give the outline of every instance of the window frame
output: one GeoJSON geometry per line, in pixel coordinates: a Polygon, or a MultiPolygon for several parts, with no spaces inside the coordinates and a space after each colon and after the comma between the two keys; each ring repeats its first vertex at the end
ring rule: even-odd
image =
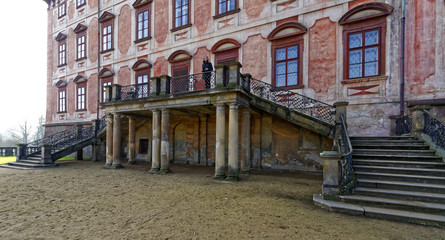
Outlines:
{"type": "Polygon", "coordinates": [[[64,87],[60,87],[58,88],[57,101],[57,113],[66,113],[67,111],[67,88],[65,85],[64,87]],[[61,97],[61,93],[65,93],[64,94],[63,98],[61,97]],[[63,101],[63,105],[61,104],[63,101]]]}
{"type": "Polygon", "coordinates": [[[135,83],[137,94],[137,98],[141,98],[150,96],[150,68],[146,68],[144,69],[136,70],[135,73],[135,83]],[[139,87],[143,87],[143,85],[147,85],[147,93],[145,94],[140,95],[139,92],[139,87]],[[145,83],[139,83],[138,78],[146,75],[147,77],[147,82],[145,83]]]}
{"type": "MultiPolygon", "coordinates": [[[[220,13],[219,10],[219,4],[220,0],[215,0],[215,16],[212,17],[215,19],[221,18],[225,16],[226,16],[240,12],[240,10],[238,0],[232,0],[235,1],[235,8],[232,10],[227,11],[220,13]]],[[[230,0],[225,0],[227,4],[230,0]]],[[[226,6],[227,8],[227,5],[226,6]]]]}
{"type": "Polygon", "coordinates": [[[58,42],[58,52],[57,50],[58,62],[57,60],[58,65],[56,66],[61,67],[68,65],[67,64],[67,57],[66,40],[62,40],[58,42]]]}
{"type": "Polygon", "coordinates": [[[86,49],[87,43],[87,38],[86,33],[85,31],[78,34],[77,33],[76,40],[76,60],[82,60],[87,58],[87,53],[86,49]],[[79,44],[79,40],[80,38],[84,38],[84,39],[83,43],[79,44]],[[84,49],[79,51],[79,46],[80,48],[82,44],[84,49]],[[83,51],[83,56],[79,56],[79,53],[82,53],[83,51]]]}
{"type": "MultiPolygon", "coordinates": [[[[173,28],[172,26],[171,32],[177,31],[183,29],[190,27],[192,25],[191,22],[191,1],[189,0],[187,0],[188,11],[187,12],[188,20],[186,24],[183,24],[182,22],[182,16],[184,16],[185,15],[181,15],[181,22],[182,24],[180,26],[176,26],[176,0],[172,0],[172,12],[173,10],[172,17],[172,22],[173,28]]],[[[182,0],[181,0],[181,4],[182,2],[182,0]]],[[[183,6],[182,4],[181,6],[183,6]]],[[[181,9],[182,11],[182,8],[181,9]]]]}
{"type": "Polygon", "coordinates": [[[113,84],[113,75],[112,75],[110,76],[109,76],[101,78],[101,88],[102,86],[101,90],[102,94],[101,95],[102,101],[100,102],[106,102],[104,101],[106,96],[104,95],[106,94],[105,87],[108,86],[109,86],[113,84]]]}
{"type": "Polygon", "coordinates": [[[139,6],[136,10],[135,19],[136,17],[136,26],[135,39],[137,39],[133,42],[137,43],[151,39],[151,8],[150,4],[140,7],[139,6]],[[148,21],[147,26],[148,36],[140,38],[139,39],[139,35],[138,35],[140,30],[139,27],[139,14],[144,12],[148,12],[148,21]]]}
{"type": "Polygon", "coordinates": [[[88,0],[76,0],[76,8],[80,8],[86,5],[86,1],[88,0]],[[79,1],[83,1],[83,3],[81,4],[79,4],[79,1]]]}
{"type": "MultiPolygon", "coordinates": [[[[302,35],[294,36],[282,39],[272,41],[271,51],[272,61],[272,85],[277,89],[289,90],[292,89],[300,89],[304,87],[303,82],[303,60],[304,40],[302,35]],[[295,85],[287,85],[287,70],[286,71],[286,86],[276,86],[276,67],[277,63],[276,58],[276,49],[288,48],[293,46],[298,46],[298,57],[292,60],[298,59],[298,63],[297,84],[295,85]]],[[[286,62],[290,59],[286,59],[285,63],[286,62]]],[[[287,63],[285,68],[287,69],[287,63]]],[[[278,61],[281,62],[283,61],[278,61]]]]}
{"type": "Polygon", "coordinates": [[[76,84],[76,111],[86,111],[87,109],[87,86],[86,82],[84,82],[76,84]],[[82,95],[79,95],[79,91],[80,89],[84,89],[84,91],[82,95]],[[84,102],[80,101],[79,100],[80,97],[83,101],[84,102]],[[83,106],[78,106],[81,104],[83,104],[83,106]]]}
{"type": "Polygon", "coordinates": [[[59,19],[66,16],[67,9],[66,8],[66,0],[59,0],[58,3],[58,17],[59,19]],[[63,13],[61,13],[61,10],[63,10],[63,13]]]}
{"type": "Polygon", "coordinates": [[[101,53],[104,53],[115,50],[114,49],[114,27],[113,20],[115,19],[110,19],[101,23],[101,53]],[[110,47],[105,49],[104,48],[104,37],[110,35],[110,47]],[[105,35],[104,34],[104,29],[110,27],[110,31],[105,35]]]}

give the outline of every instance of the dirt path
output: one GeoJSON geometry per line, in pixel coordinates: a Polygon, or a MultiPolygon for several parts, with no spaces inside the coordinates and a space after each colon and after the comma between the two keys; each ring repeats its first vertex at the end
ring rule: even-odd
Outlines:
{"type": "Polygon", "coordinates": [[[445,229],[331,213],[315,207],[312,201],[312,194],[321,192],[321,176],[305,174],[284,174],[259,172],[245,177],[238,183],[229,183],[212,180],[213,168],[195,166],[175,165],[171,168],[175,173],[168,175],[147,175],[148,165],[134,165],[122,170],[102,170],[103,163],[79,162],[64,162],[61,167],[53,169],[26,171],[0,169],[0,239],[445,239],[445,229]]]}

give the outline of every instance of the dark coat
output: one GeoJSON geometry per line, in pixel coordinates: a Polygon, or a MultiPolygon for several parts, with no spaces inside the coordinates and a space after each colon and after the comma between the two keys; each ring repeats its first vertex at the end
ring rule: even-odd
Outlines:
{"type": "Polygon", "coordinates": [[[204,72],[213,71],[213,67],[211,62],[207,61],[203,61],[202,68],[202,72],[204,72]]]}

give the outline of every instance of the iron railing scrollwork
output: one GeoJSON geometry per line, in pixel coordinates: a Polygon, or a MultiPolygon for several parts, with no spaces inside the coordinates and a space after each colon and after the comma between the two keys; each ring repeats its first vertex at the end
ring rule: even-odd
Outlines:
{"type": "Polygon", "coordinates": [[[272,102],[286,107],[290,109],[315,118],[333,125],[335,121],[333,115],[335,112],[335,108],[331,105],[322,102],[299,94],[294,92],[278,88],[272,85],[253,78],[251,78],[250,83],[250,92],[255,95],[264,99],[268,100],[272,102]]]}
{"type": "Polygon", "coordinates": [[[439,120],[434,117],[430,115],[430,113],[424,110],[424,127],[423,132],[431,137],[433,142],[439,147],[445,149],[445,124],[439,120]]]}
{"type": "Polygon", "coordinates": [[[412,117],[409,115],[404,115],[406,116],[402,116],[396,119],[396,135],[408,134],[412,132],[412,117]]]}
{"type": "Polygon", "coordinates": [[[189,92],[215,88],[216,82],[215,71],[204,72],[195,74],[176,77],[173,77],[170,82],[170,91],[172,94],[185,92],[189,92]]]}
{"type": "Polygon", "coordinates": [[[344,114],[340,114],[340,121],[337,126],[338,128],[338,136],[336,137],[337,145],[341,154],[341,161],[342,177],[340,185],[340,190],[342,194],[352,193],[354,189],[356,184],[355,175],[352,164],[352,154],[353,150],[351,142],[349,136],[347,128],[344,114]]]}
{"type": "Polygon", "coordinates": [[[96,131],[98,132],[105,128],[107,125],[106,115],[102,117],[99,121],[98,127],[97,127],[96,131]]]}
{"type": "Polygon", "coordinates": [[[43,139],[38,139],[34,141],[26,144],[25,150],[24,150],[25,152],[21,154],[30,155],[41,151],[41,147],[43,142],[43,139]]]}

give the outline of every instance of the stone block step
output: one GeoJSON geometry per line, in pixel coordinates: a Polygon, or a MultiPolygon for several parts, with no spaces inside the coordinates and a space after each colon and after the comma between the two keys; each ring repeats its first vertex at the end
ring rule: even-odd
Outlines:
{"type": "Polygon", "coordinates": [[[398,199],[394,199],[377,197],[361,195],[345,195],[339,196],[341,201],[349,203],[354,203],[362,205],[395,209],[402,210],[406,210],[415,212],[428,213],[440,215],[445,216],[445,204],[428,202],[416,201],[398,199]]]}
{"type": "Polygon", "coordinates": [[[445,177],[437,176],[414,175],[400,174],[388,173],[384,173],[364,172],[357,171],[355,172],[357,180],[360,179],[376,179],[392,181],[398,181],[415,182],[422,183],[441,184],[445,183],[445,177]]]}
{"type": "Polygon", "coordinates": [[[401,167],[396,167],[380,166],[358,165],[354,165],[353,163],[353,167],[355,171],[364,172],[388,173],[404,174],[411,175],[419,175],[436,176],[440,176],[445,177],[445,169],[418,168],[408,167],[409,168],[401,167]]]}
{"type": "Polygon", "coordinates": [[[427,146],[422,143],[408,143],[392,144],[372,143],[356,143],[352,145],[354,150],[357,149],[398,149],[417,150],[429,150],[429,146],[427,146]]]}
{"type": "Polygon", "coordinates": [[[6,168],[20,170],[33,170],[37,168],[31,168],[25,167],[15,166],[7,164],[2,164],[4,165],[0,165],[0,168],[6,168]]]}
{"type": "Polygon", "coordinates": [[[357,153],[353,152],[352,155],[353,159],[362,159],[383,160],[391,160],[412,161],[419,161],[438,162],[442,162],[442,158],[441,157],[433,156],[424,156],[416,155],[418,156],[405,155],[401,155],[381,154],[361,153],[357,153]]]}
{"type": "Polygon", "coordinates": [[[358,159],[353,159],[353,164],[356,165],[362,165],[383,166],[387,166],[404,167],[425,168],[434,168],[445,169],[445,163],[439,162],[416,161],[402,161],[382,160],[378,160],[358,159]]]}
{"type": "Polygon", "coordinates": [[[445,204],[445,194],[435,193],[420,192],[400,190],[388,189],[367,188],[365,187],[358,187],[354,190],[356,194],[361,195],[377,197],[395,199],[410,200],[414,201],[431,202],[445,204]]]}
{"type": "Polygon", "coordinates": [[[29,163],[40,164],[41,162],[41,160],[32,160],[26,159],[22,159],[17,162],[29,163]]]}
{"type": "Polygon", "coordinates": [[[41,160],[41,157],[31,156],[29,157],[28,157],[25,159],[32,160],[41,160]]]}
{"type": "Polygon", "coordinates": [[[377,139],[373,140],[351,140],[351,144],[353,145],[358,144],[375,144],[373,145],[380,144],[396,145],[400,144],[404,145],[407,144],[412,144],[421,145],[419,144],[425,145],[425,143],[421,141],[417,140],[386,140],[377,139]]]}
{"type": "Polygon", "coordinates": [[[433,184],[427,183],[429,184],[413,182],[395,181],[384,180],[374,179],[363,179],[359,178],[361,179],[357,179],[357,187],[375,188],[384,189],[407,190],[419,192],[423,192],[438,193],[445,194],[445,183],[441,184],[433,184]]]}
{"type": "Polygon", "coordinates": [[[394,155],[401,156],[399,155],[405,156],[403,155],[416,156],[435,156],[435,151],[433,150],[421,150],[415,149],[417,150],[403,149],[365,149],[357,148],[353,147],[354,154],[365,154],[386,155],[394,155]]]}
{"type": "Polygon", "coordinates": [[[59,165],[57,164],[40,164],[42,163],[37,164],[33,163],[19,162],[11,162],[7,165],[22,167],[29,168],[44,168],[55,167],[59,165]]]}
{"type": "Polygon", "coordinates": [[[351,136],[350,139],[353,140],[418,140],[417,138],[410,136],[351,136]]]}

